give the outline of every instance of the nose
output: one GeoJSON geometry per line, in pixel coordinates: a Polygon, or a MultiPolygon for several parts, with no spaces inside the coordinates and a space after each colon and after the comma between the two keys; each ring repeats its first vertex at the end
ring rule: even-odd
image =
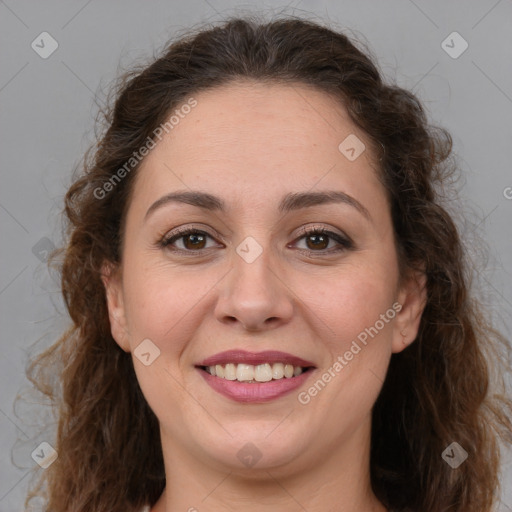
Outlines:
{"type": "Polygon", "coordinates": [[[232,268],[225,279],[221,281],[221,288],[215,309],[215,316],[220,322],[228,324],[239,324],[245,331],[263,331],[283,325],[291,320],[294,308],[293,299],[294,295],[286,279],[285,274],[272,259],[269,250],[264,250],[258,258],[249,263],[237,254],[234,254],[232,268]]]}

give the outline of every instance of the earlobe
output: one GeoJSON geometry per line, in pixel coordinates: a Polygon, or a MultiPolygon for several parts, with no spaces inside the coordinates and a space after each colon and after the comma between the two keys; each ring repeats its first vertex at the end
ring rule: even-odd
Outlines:
{"type": "Polygon", "coordinates": [[[418,272],[411,275],[402,286],[399,293],[398,301],[402,306],[395,319],[392,347],[392,352],[397,353],[402,351],[416,339],[418,333],[422,315],[426,304],[427,296],[426,276],[424,272],[418,272]]]}
{"type": "Polygon", "coordinates": [[[127,334],[127,329],[120,273],[119,269],[110,264],[104,264],[102,268],[101,278],[105,287],[106,299],[112,336],[118,345],[126,352],[130,352],[129,338],[127,334]]]}

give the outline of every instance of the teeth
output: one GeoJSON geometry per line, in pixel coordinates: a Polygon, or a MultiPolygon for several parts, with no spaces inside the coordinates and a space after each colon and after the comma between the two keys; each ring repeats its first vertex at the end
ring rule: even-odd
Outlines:
{"type": "Polygon", "coordinates": [[[249,381],[254,380],[254,376],[255,370],[253,365],[243,364],[238,364],[237,366],[236,373],[236,377],[238,381],[249,381]]]}
{"type": "Polygon", "coordinates": [[[228,364],[211,366],[207,367],[208,372],[212,375],[232,381],[237,380],[240,382],[252,383],[257,382],[267,382],[273,380],[279,380],[285,378],[291,378],[301,375],[304,371],[302,367],[281,363],[266,363],[258,365],[253,365],[241,363],[237,364],[229,363],[228,364]]]}
{"type": "Polygon", "coordinates": [[[234,364],[226,364],[224,372],[224,378],[231,381],[236,380],[236,369],[234,364]]]}
{"type": "Polygon", "coordinates": [[[294,367],[293,372],[293,376],[297,376],[301,375],[301,374],[303,371],[301,367],[294,367]]]}
{"type": "Polygon", "coordinates": [[[284,376],[284,367],[283,363],[274,363],[272,367],[272,375],[273,379],[282,379],[284,376]]]}
{"type": "Polygon", "coordinates": [[[255,374],[254,379],[258,382],[267,382],[271,380],[272,380],[272,376],[273,374],[271,365],[267,363],[264,364],[262,364],[255,367],[254,376],[255,374]]]}

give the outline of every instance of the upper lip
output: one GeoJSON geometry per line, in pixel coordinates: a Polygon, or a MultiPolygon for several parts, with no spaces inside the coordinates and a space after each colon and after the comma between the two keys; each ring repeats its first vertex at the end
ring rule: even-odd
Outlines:
{"type": "Polygon", "coordinates": [[[305,367],[314,367],[313,363],[291,354],[279,351],[274,351],[250,352],[243,350],[228,350],[214,355],[200,362],[197,366],[207,366],[224,365],[230,363],[244,363],[253,365],[257,365],[267,363],[275,363],[279,362],[296,366],[305,367]]]}

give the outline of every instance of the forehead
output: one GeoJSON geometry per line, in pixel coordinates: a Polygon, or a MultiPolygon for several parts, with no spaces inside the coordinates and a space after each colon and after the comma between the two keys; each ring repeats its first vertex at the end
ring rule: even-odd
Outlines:
{"type": "MultiPolygon", "coordinates": [[[[173,152],[186,153],[189,159],[195,157],[193,149],[204,147],[214,153],[240,156],[240,148],[253,150],[252,158],[260,151],[263,159],[266,152],[272,151],[274,157],[282,149],[296,148],[301,156],[307,154],[317,158],[319,152],[329,149],[338,157],[339,143],[352,133],[362,138],[366,136],[354,125],[342,103],[331,95],[305,84],[290,83],[290,84],[238,81],[200,92],[194,96],[198,104],[189,113],[181,118],[178,125],[173,128],[165,139],[165,144],[176,142],[173,152]]],[[[294,156],[287,153],[287,159],[294,156]]]]}
{"type": "Polygon", "coordinates": [[[197,103],[187,114],[179,116],[180,119],[145,158],[137,174],[136,193],[154,196],[178,189],[190,188],[206,190],[224,198],[228,204],[250,201],[256,206],[265,206],[274,194],[280,198],[287,192],[317,188],[337,188],[340,184],[347,193],[358,196],[367,185],[379,186],[368,141],[364,133],[354,125],[341,102],[324,92],[303,84],[274,84],[240,81],[203,91],[193,95],[197,103]],[[354,137],[367,147],[357,159],[351,161],[340,151],[340,144],[349,137],[354,137]]]}

